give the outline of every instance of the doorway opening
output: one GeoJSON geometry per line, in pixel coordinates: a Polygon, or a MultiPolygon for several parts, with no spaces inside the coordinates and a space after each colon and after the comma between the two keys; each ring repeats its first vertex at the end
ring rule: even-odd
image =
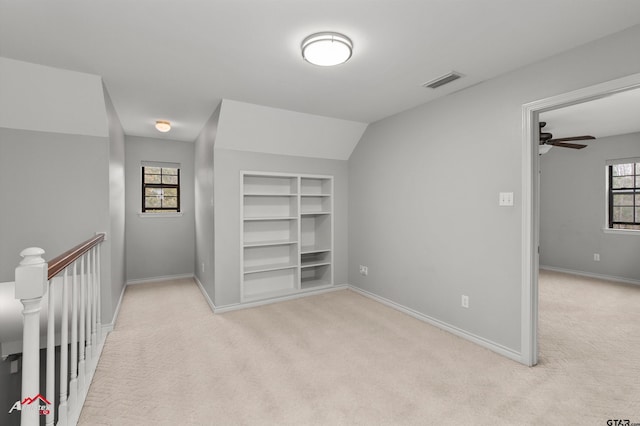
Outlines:
{"type": "Polygon", "coordinates": [[[559,95],[525,104],[522,108],[523,118],[522,196],[523,201],[522,212],[523,216],[522,237],[522,271],[521,330],[521,362],[530,366],[536,365],[538,361],[538,282],[540,227],[539,140],[539,114],[546,112],[598,99],[629,90],[640,88],[640,73],[559,95]]]}

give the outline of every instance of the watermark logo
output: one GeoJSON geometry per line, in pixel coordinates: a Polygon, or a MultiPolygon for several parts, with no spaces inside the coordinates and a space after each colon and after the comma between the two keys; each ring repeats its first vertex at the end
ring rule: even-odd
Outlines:
{"type": "Polygon", "coordinates": [[[9,411],[9,415],[15,411],[38,410],[40,415],[47,415],[51,413],[48,407],[52,404],[41,394],[37,394],[34,398],[27,397],[21,401],[16,401],[13,405],[9,411]]]}

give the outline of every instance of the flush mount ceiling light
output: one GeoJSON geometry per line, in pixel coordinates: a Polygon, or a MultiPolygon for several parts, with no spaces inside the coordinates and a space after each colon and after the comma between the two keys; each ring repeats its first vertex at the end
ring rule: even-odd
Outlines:
{"type": "Polygon", "coordinates": [[[311,35],[304,39],[301,46],[303,59],[311,63],[320,66],[332,66],[341,64],[345,62],[351,57],[353,45],[350,39],[342,34],[331,32],[324,32],[311,35]]]}
{"type": "Polygon", "coordinates": [[[169,121],[163,120],[157,120],[155,126],[158,131],[165,133],[171,130],[171,125],[169,121]]]}

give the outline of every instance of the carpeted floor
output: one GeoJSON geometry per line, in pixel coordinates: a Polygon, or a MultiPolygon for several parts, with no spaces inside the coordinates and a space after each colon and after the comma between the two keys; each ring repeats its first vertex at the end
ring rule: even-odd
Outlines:
{"type": "Polygon", "coordinates": [[[108,338],[79,422],[80,425],[469,425],[606,425],[609,418],[640,422],[640,287],[601,281],[542,271],[540,283],[540,365],[531,369],[396,311],[353,292],[346,290],[214,316],[192,279],[128,286],[117,325],[108,338]]]}

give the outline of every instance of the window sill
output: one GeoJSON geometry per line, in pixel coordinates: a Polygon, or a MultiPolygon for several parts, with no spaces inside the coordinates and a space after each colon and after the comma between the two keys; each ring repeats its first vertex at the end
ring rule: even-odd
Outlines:
{"type": "Polygon", "coordinates": [[[184,212],[157,213],[145,213],[139,212],[138,215],[141,218],[169,218],[182,217],[184,212]]]}
{"type": "Polygon", "coordinates": [[[635,235],[640,236],[640,230],[620,229],[603,228],[603,232],[607,234],[631,235],[635,235]]]}

